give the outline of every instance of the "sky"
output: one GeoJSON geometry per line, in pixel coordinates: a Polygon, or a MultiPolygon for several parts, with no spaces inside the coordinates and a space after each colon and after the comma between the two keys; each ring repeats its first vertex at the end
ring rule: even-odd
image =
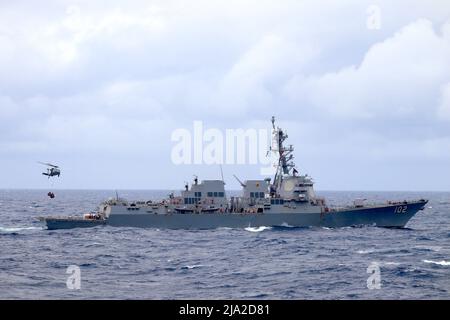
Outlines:
{"type": "MultiPolygon", "coordinates": [[[[318,190],[355,190],[450,191],[450,2],[446,0],[421,1],[417,0],[379,1],[344,0],[338,1],[266,0],[118,1],[10,1],[0,0],[0,188],[129,189],[182,189],[185,181],[191,181],[195,173],[201,179],[221,179],[220,166],[216,164],[176,164],[170,156],[174,147],[173,132],[181,128],[193,132],[194,121],[202,121],[204,128],[215,128],[222,132],[228,129],[270,129],[272,114],[288,133],[290,142],[295,148],[295,162],[299,171],[313,176],[318,190]],[[48,179],[40,174],[45,168],[36,161],[52,162],[62,166],[61,178],[48,179]]],[[[223,164],[223,173],[228,189],[239,189],[233,173],[243,179],[261,179],[259,164],[223,164]]]]}

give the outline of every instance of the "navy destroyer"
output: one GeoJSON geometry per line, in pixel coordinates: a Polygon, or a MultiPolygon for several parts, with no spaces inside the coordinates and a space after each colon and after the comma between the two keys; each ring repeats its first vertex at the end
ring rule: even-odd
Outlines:
{"type": "Polygon", "coordinates": [[[182,229],[207,229],[223,227],[237,228],[271,226],[308,227],[312,226],[336,228],[350,226],[371,225],[381,227],[404,227],[417,212],[424,209],[427,201],[423,199],[412,201],[391,201],[375,204],[367,204],[361,200],[355,200],[353,204],[343,207],[329,207],[324,199],[315,195],[312,178],[305,174],[299,174],[293,162],[293,145],[285,146],[287,135],[280,127],[275,126],[275,119],[272,118],[272,132],[274,144],[270,149],[277,156],[276,172],[273,178],[240,182],[242,187],[242,195],[235,197],[227,197],[224,180],[203,180],[200,183],[196,176],[190,187],[187,183],[179,195],[171,194],[168,198],[157,201],[137,201],[131,202],[118,197],[102,202],[96,211],[79,216],[57,217],[41,217],[49,230],[100,226],[105,225],[117,227],[140,227],[182,229]]]}

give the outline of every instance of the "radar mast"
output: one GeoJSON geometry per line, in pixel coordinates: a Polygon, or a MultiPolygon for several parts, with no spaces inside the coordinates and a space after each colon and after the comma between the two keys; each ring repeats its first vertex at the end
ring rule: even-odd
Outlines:
{"type": "Polygon", "coordinates": [[[298,172],[295,168],[295,164],[293,161],[294,158],[293,153],[294,149],[292,145],[288,145],[290,146],[285,148],[284,143],[288,136],[280,127],[275,126],[275,118],[273,115],[271,120],[273,129],[272,132],[272,146],[269,150],[277,154],[278,158],[278,162],[276,166],[276,171],[273,184],[272,186],[274,190],[270,190],[275,193],[281,186],[283,180],[283,176],[289,176],[293,175],[298,172]]]}

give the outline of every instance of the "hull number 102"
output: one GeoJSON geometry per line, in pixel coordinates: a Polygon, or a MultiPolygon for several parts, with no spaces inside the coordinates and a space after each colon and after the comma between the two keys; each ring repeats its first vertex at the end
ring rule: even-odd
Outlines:
{"type": "Polygon", "coordinates": [[[403,206],[397,206],[394,211],[394,213],[406,213],[407,211],[407,206],[405,205],[403,206]]]}

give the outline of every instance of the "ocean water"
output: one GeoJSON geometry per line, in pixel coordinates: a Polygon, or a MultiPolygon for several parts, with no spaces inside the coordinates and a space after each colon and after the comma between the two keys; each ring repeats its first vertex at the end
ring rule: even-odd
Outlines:
{"type": "MultiPolygon", "coordinates": [[[[336,229],[318,228],[268,228],[220,229],[200,231],[99,227],[95,228],[49,231],[35,218],[41,215],[58,215],[81,214],[96,208],[99,202],[114,195],[114,191],[55,191],[56,199],[48,199],[46,190],[0,190],[0,299],[450,299],[450,193],[318,192],[333,204],[348,204],[352,199],[364,197],[371,201],[398,200],[420,198],[429,199],[426,210],[420,212],[410,221],[405,229],[393,229],[370,227],[353,227],[336,229]],[[66,273],[70,264],[80,267],[81,286],[79,290],[68,289],[66,283],[70,274],[66,273]],[[375,263],[379,268],[380,289],[368,289],[368,267],[375,263]]],[[[131,200],[162,198],[169,192],[162,191],[122,191],[120,195],[131,200]]]]}

